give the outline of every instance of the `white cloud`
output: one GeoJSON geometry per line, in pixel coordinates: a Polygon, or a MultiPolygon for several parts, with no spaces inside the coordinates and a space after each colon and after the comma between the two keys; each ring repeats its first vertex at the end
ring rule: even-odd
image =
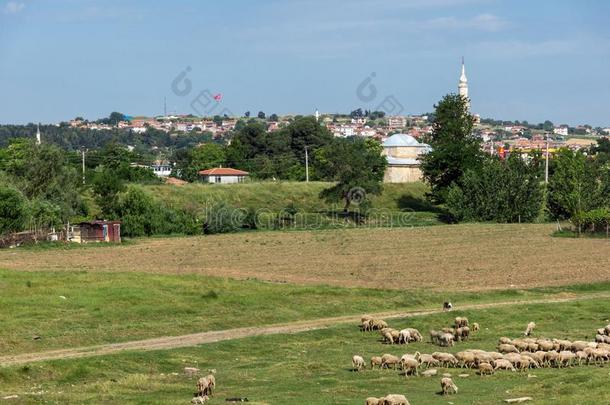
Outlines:
{"type": "Polygon", "coordinates": [[[14,14],[18,13],[24,9],[25,5],[23,2],[13,1],[9,1],[5,6],[3,10],[5,14],[14,14]]]}

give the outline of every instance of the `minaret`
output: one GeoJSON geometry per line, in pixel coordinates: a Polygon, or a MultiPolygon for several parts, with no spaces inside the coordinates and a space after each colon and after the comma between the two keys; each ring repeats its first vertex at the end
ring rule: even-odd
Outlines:
{"type": "Polygon", "coordinates": [[[39,145],[41,144],[41,135],[40,131],[39,124],[37,124],[36,142],[37,145],[39,145]]]}
{"type": "Polygon", "coordinates": [[[458,89],[458,94],[464,97],[468,100],[467,103],[468,109],[470,109],[470,101],[468,97],[468,83],[466,75],[465,70],[464,58],[462,57],[461,75],[459,80],[458,89]]]}
{"type": "Polygon", "coordinates": [[[320,114],[317,108],[315,111],[315,118],[318,123],[320,116],[320,114]]]}

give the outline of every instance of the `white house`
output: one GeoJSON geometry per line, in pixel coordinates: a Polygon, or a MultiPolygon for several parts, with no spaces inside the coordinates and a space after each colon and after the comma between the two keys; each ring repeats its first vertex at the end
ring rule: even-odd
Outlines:
{"type": "Polygon", "coordinates": [[[163,161],[156,161],[153,165],[149,166],[156,176],[161,177],[168,177],[170,176],[172,171],[172,167],[171,163],[163,161]]]}
{"type": "Polygon", "coordinates": [[[224,168],[220,167],[206,170],[199,171],[198,173],[201,177],[204,182],[218,184],[228,184],[241,183],[249,176],[248,172],[236,169],[230,168],[224,168]]]}

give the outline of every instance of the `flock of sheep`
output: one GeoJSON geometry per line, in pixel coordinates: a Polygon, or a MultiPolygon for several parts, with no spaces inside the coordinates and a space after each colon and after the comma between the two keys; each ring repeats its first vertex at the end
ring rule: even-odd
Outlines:
{"type": "MultiPolygon", "coordinates": [[[[597,330],[595,342],[534,338],[529,337],[537,325],[531,321],[527,326],[523,338],[511,339],[504,337],[499,339],[497,351],[489,351],[470,349],[453,354],[444,352],[405,354],[400,357],[390,354],[370,357],[370,369],[400,368],[405,376],[416,375],[424,368],[423,375],[432,376],[437,375],[437,370],[431,367],[455,367],[477,369],[480,376],[494,374],[497,370],[524,371],[531,368],[554,367],[567,367],[585,364],[601,364],[610,361],[610,324],[597,330]]],[[[378,330],[381,334],[384,342],[391,344],[398,343],[408,344],[413,341],[423,341],[418,329],[408,328],[399,331],[388,327],[386,322],[363,315],[360,326],[363,331],[378,330]]],[[[468,318],[456,317],[454,327],[444,328],[440,331],[430,330],[430,341],[441,346],[453,346],[455,341],[467,340],[471,331],[478,331],[481,327],[475,322],[470,328],[468,318]]],[[[367,398],[366,405],[382,405],[409,404],[403,395],[391,395],[380,398],[367,398]]],[[[441,380],[442,394],[458,393],[458,389],[447,373],[441,380]]],[[[353,355],[352,360],[353,371],[360,371],[367,367],[363,356],[353,355]]]]}

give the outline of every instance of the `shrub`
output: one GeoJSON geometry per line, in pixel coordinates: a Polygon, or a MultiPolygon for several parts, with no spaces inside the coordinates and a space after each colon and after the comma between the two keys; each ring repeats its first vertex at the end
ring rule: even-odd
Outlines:
{"type": "Polygon", "coordinates": [[[579,231],[589,232],[593,233],[598,232],[607,232],[610,225],[610,211],[606,208],[602,208],[594,210],[577,212],[571,219],[572,223],[577,227],[579,231]]]}
{"type": "Polygon", "coordinates": [[[0,186],[0,234],[18,231],[21,231],[25,225],[28,216],[27,209],[27,201],[21,193],[13,188],[0,186]]]}
{"type": "Polygon", "coordinates": [[[244,211],[233,207],[225,202],[219,202],[212,206],[206,213],[206,219],[204,225],[204,233],[209,234],[229,233],[237,231],[243,227],[247,215],[244,211]]]}

